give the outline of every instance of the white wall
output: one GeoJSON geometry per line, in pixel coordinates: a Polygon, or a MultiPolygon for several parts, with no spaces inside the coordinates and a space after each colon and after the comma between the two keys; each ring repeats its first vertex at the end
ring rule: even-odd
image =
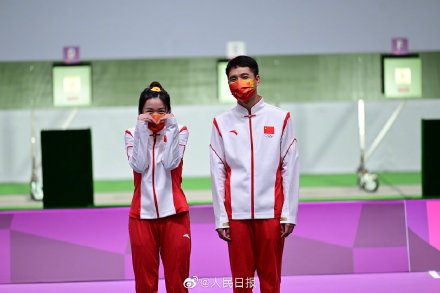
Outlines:
{"type": "MultiPolygon", "coordinates": [[[[354,173],[359,164],[359,144],[357,120],[357,102],[336,102],[334,103],[301,103],[280,105],[291,112],[296,125],[301,161],[301,172],[306,173],[354,173]]],[[[136,121],[137,111],[136,107],[113,107],[109,108],[81,108],[70,128],[92,128],[93,167],[95,179],[130,179],[132,174],[126,161],[123,136],[125,129],[132,127],[136,121]]],[[[419,171],[421,162],[421,119],[440,119],[440,99],[410,100],[376,152],[367,163],[367,167],[374,171],[419,171]]],[[[31,173],[30,119],[31,115],[29,110],[0,111],[0,131],[2,135],[0,146],[0,182],[24,182],[29,180],[31,173]]],[[[184,176],[209,176],[208,148],[213,117],[231,106],[173,106],[173,112],[180,123],[188,126],[190,133],[188,145],[184,160],[184,176]]],[[[398,101],[366,102],[366,143],[368,147],[398,104],[398,101]]],[[[35,111],[37,134],[42,129],[59,129],[70,113],[71,109],[52,109],[35,111]]]]}
{"type": "Polygon", "coordinates": [[[212,56],[225,56],[227,41],[246,41],[249,55],[307,54],[373,52],[390,52],[391,37],[408,37],[411,51],[440,51],[440,40],[438,36],[440,1],[436,0],[284,0],[270,1],[264,0],[242,1],[231,0],[215,1],[189,0],[165,0],[161,1],[145,0],[78,0],[74,1],[60,0],[0,0],[0,61],[57,60],[62,59],[62,46],[77,45],[81,47],[82,60],[166,57],[212,56]]]}

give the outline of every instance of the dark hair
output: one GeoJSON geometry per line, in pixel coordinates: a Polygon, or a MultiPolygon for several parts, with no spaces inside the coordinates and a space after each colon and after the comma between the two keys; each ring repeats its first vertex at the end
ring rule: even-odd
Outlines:
{"type": "Polygon", "coordinates": [[[170,97],[168,93],[165,91],[160,83],[156,81],[153,81],[148,88],[146,88],[141,92],[139,100],[138,113],[138,114],[142,114],[144,106],[147,100],[154,98],[158,98],[163,102],[166,107],[166,109],[167,113],[171,113],[170,97]],[[155,87],[159,87],[160,91],[155,91],[151,90],[155,87]]]}
{"type": "Polygon", "coordinates": [[[242,55],[234,58],[229,61],[226,68],[226,75],[229,76],[229,72],[234,68],[239,67],[249,67],[250,69],[254,74],[256,77],[259,73],[259,70],[258,65],[255,59],[251,57],[242,55]]]}

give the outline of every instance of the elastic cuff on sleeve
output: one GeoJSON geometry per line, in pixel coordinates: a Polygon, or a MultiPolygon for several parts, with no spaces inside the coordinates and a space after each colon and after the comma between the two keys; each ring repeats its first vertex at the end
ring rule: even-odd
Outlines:
{"type": "Polygon", "coordinates": [[[284,223],[283,224],[287,223],[292,224],[296,224],[296,218],[292,217],[288,218],[290,217],[281,217],[280,219],[280,223],[284,223]]]}
{"type": "Polygon", "coordinates": [[[224,229],[229,228],[229,222],[221,221],[220,222],[216,222],[216,229],[224,229]]]}

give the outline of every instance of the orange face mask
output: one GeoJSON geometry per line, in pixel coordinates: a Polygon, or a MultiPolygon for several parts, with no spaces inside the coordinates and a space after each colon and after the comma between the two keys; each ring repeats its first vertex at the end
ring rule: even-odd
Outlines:
{"type": "MultiPolygon", "coordinates": [[[[165,121],[162,121],[162,122],[158,124],[148,123],[148,128],[154,132],[158,132],[162,130],[165,126],[165,121]]],[[[152,118],[156,121],[156,123],[166,114],[151,114],[152,118]]]]}
{"type": "Polygon", "coordinates": [[[255,94],[256,90],[254,84],[254,80],[250,79],[245,79],[247,80],[239,80],[228,85],[233,96],[240,102],[248,102],[253,95],[255,94]]]}

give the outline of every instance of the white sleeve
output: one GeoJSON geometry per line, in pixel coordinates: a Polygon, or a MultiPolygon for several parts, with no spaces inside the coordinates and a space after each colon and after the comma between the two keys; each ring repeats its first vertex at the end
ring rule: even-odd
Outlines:
{"type": "Polygon", "coordinates": [[[138,173],[142,173],[148,168],[150,163],[149,144],[149,137],[152,132],[148,130],[148,126],[147,122],[137,121],[137,122],[134,134],[133,134],[126,130],[125,137],[125,143],[129,164],[134,171],[138,173]]]}
{"type": "Polygon", "coordinates": [[[223,140],[221,134],[217,128],[214,123],[211,134],[210,155],[210,161],[211,179],[212,191],[213,203],[215,218],[215,224],[216,228],[229,228],[228,218],[225,207],[225,191],[226,169],[226,163],[225,159],[224,150],[223,140]]]}
{"type": "Polygon", "coordinates": [[[281,168],[282,184],[284,196],[284,200],[281,218],[281,223],[289,223],[296,224],[296,220],[298,208],[299,194],[299,156],[297,146],[297,142],[293,122],[289,112],[286,117],[287,121],[285,129],[284,129],[281,141],[281,149],[282,163],[281,168]]]}
{"type": "Polygon", "coordinates": [[[178,167],[183,157],[189,134],[188,130],[184,126],[180,131],[176,119],[177,118],[172,117],[166,120],[165,132],[166,138],[164,155],[163,156],[162,161],[164,168],[168,170],[172,170],[178,167]]]}

